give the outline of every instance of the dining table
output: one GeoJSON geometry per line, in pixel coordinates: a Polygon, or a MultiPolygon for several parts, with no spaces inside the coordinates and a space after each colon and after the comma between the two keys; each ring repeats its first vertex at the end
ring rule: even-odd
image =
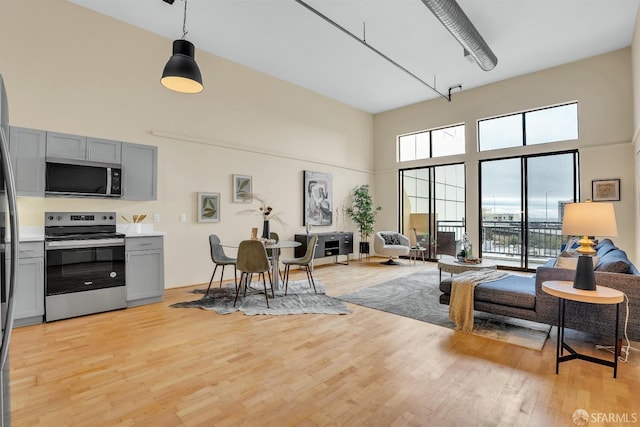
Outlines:
{"type": "MultiPolygon", "coordinates": [[[[265,249],[271,250],[272,258],[272,285],[274,290],[282,289],[283,285],[280,279],[279,268],[281,249],[290,248],[294,248],[300,246],[302,242],[284,240],[280,240],[275,242],[267,241],[264,242],[265,249]]],[[[239,242],[236,243],[223,243],[222,246],[233,248],[239,248],[239,242]]]]}

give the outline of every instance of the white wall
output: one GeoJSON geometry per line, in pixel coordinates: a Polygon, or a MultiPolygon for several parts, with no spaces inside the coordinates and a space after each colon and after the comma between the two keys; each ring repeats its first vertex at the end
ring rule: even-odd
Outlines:
{"type": "Polygon", "coordinates": [[[633,85],[632,89],[634,107],[633,112],[633,135],[635,167],[635,175],[634,190],[638,203],[634,206],[635,230],[635,243],[636,253],[640,255],[640,107],[640,14],[640,9],[637,15],[632,41],[631,54],[632,81],[633,85]]]}
{"type": "Polygon", "coordinates": [[[452,103],[437,99],[378,114],[374,118],[375,170],[375,200],[384,206],[377,227],[397,229],[398,213],[396,195],[398,186],[397,171],[400,167],[431,165],[440,163],[466,162],[467,197],[466,214],[468,230],[473,239],[474,247],[479,247],[478,215],[479,207],[477,179],[478,175],[478,161],[484,158],[536,153],[551,148],[549,144],[481,153],[477,151],[476,123],[478,119],[578,100],[579,140],[553,144],[553,150],[578,148],[580,155],[580,199],[591,198],[591,181],[595,179],[621,178],[621,202],[614,202],[619,234],[615,241],[633,260],[637,252],[635,248],[636,212],[636,199],[632,137],[633,117],[631,66],[631,50],[627,48],[618,51],[454,94],[452,103]],[[400,134],[454,124],[466,122],[466,155],[412,162],[400,165],[396,160],[396,137],[400,134]]]}
{"type": "MultiPolygon", "coordinates": [[[[288,225],[285,230],[275,222],[271,227],[285,239],[304,231],[302,224],[302,170],[332,173],[334,207],[341,207],[356,184],[373,183],[372,118],[369,114],[215,56],[197,51],[196,58],[203,75],[205,91],[197,95],[176,94],[163,88],[158,81],[171,52],[171,41],[61,0],[0,1],[0,71],[4,77],[10,101],[10,121],[12,125],[85,135],[159,146],[158,201],[132,202],[88,199],[22,198],[18,201],[21,225],[43,225],[44,212],[50,210],[114,210],[120,215],[130,216],[135,213],[160,214],[161,222],[155,225],[156,230],[167,232],[165,243],[166,287],[172,287],[207,282],[212,271],[207,236],[215,232],[225,241],[238,241],[249,236],[251,227],[262,227],[259,217],[235,215],[248,205],[231,203],[232,174],[252,175],[255,192],[266,196],[288,225]],[[201,191],[221,193],[221,222],[201,224],[196,221],[197,193],[201,191]],[[187,223],[179,223],[180,213],[187,214],[187,223]]],[[[334,226],[313,228],[318,232],[342,229],[334,220],[334,226]]],[[[345,229],[355,229],[350,222],[345,229]]]]}

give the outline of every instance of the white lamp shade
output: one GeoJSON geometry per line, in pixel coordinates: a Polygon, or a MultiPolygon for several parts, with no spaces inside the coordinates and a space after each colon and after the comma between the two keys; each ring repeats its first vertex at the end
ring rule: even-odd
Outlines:
{"type": "Polygon", "coordinates": [[[612,203],[600,202],[584,202],[578,203],[565,204],[562,229],[562,235],[585,236],[617,236],[617,227],[614,207],[612,203]]]}

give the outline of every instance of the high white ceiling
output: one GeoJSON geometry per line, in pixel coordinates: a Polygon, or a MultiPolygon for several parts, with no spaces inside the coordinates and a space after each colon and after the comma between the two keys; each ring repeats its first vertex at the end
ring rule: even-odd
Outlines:
{"type": "MultiPolygon", "coordinates": [[[[305,0],[305,2],[362,39],[366,35],[366,42],[445,95],[452,86],[460,84],[464,90],[630,46],[637,12],[640,0],[458,0],[459,4],[498,58],[498,65],[491,71],[484,71],[476,64],[464,59],[463,49],[420,0],[305,0]]],[[[186,38],[198,48],[303,87],[371,113],[375,113],[439,97],[437,93],[308,10],[293,0],[188,0],[186,38]]],[[[173,40],[182,37],[184,1],[178,0],[171,6],[162,0],[68,0],[75,3],[173,40]]],[[[215,77],[215,70],[202,70],[206,92],[207,79],[215,77]]],[[[169,40],[167,58],[171,55],[169,40]]]]}

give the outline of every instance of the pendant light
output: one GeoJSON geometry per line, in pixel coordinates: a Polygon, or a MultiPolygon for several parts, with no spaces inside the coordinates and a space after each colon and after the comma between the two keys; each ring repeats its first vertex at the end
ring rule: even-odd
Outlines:
{"type": "Polygon", "coordinates": [[[202,77],[198,66],[194,59],[195,55],[195,48],[193,44],[185,39],[187,33],[186,26],[187,0],[184,0],[183,34],[181,39],[173,41],[173,50],[172,55],[164,68],[161,80],[162,85],[171,90],[182,93],[198,93],[203,90],[202,77]]]}

